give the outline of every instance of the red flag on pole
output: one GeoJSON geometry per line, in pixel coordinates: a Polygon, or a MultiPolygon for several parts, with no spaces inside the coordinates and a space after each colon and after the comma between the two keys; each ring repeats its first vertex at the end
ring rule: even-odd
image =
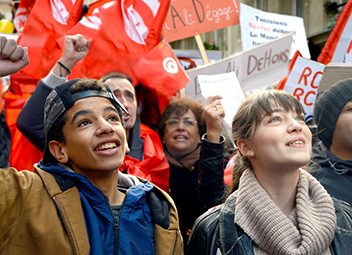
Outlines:
{"type": "Polygon", "coordinates": [[[95,9],[89,11],[90,15],[85,16],[80,23],[71,30],[69,34],[76,33],[78,30],[85,37],[93,39],[89,53],[84,60],[76,65],[72,72],[72,77],[81,77],[83,76],[95,78],[99,78],[107,73],[115,71],[122,72],[130,76],[135,84],[137,84],[137,80],[132,70],[132,66],[160,41],[160,37],[162,25],[167,13],[170,2],[169,0],[123,0],[110,2],[102,1],[102,6],[94,5],[95,9]],[[93,38],[90,34],[97,35],[93,38]]]}
{"type": "Polygon", "coordinates": [[[28,47],[28,51],[30,62],[30,64],[21,71],[27,74],[38,79],[42,78],[47,74],[54,64],[56,60],[60,57],[61,51],[56,45],[56,40],[67,32],[71,27],[77,23],[81,15],[83,0],[37,0],[35,3],[29,16],[23,32],[17,40],[20,45],[28,47]]]}
{"type": "Polygon", "coordinates": [[[318,58],[318,62],[325,64],[327,64],[330,62],[343,62],[346,54],[350,51],[352,51],[352,18],[351,13],[352,15],[352,0],[349,0],[346,4],[337,21],[334,28],[331,33],[328,40],[325,45],[319,57],[318,58]]]}
{"type": "Polygon", "coordinates": [[[168,43],[166,41],[162,41],[157,46],[141,59],[137,64],[133,66],[133,70],[137,78],[141,84],[153,90],[159,99],[159,111],[162,112],[171,98],[176,95],[179,90],[185,87],[190,80],[168,43]]]}
{"type": "Polygon", "coordinates": [[[22,33],[23,30],[26,23],[28,19],[28,17],[35,2],[35,0],[21,0],[19,3],[15,13],[14,21],[14,25],[16,29],[17,33],[22,33]]]}

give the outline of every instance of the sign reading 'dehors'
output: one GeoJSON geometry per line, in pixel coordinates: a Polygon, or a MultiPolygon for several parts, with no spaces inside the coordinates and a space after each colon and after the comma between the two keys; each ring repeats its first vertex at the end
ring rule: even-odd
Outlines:
{"type": "Polygon", "coordinates": [[[170,42],[189,37],[199,34],[238,24],[239,22],[239,0],[173,0],[171,2],[169,12],[164,23],[163,31],[163,35],[166,40],[170,42]]]}

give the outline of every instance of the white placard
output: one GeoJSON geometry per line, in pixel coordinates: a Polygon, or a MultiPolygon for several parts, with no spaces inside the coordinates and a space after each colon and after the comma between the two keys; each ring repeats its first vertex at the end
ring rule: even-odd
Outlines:
{"type": "Polygon", "coordinates": [[[227,124],[231,126],[233,118],[239,107],[241,103],[245,97],[241,88],[238,80],[234,72],[227,73],[220,74],[214,75],[198,75],[197,79],[199,84],[202,96],[205,98],[212,96],[218,95],[222,97],[221,101],[225,112],[225,116],[224,119],[227,124]]]}
{"type": "Polygon", "coordinates": [[[305,120],[309,121],[313,118],[313,114],[314,104],[319,84],[323,74],[325,65],[302,57],[298,57],[295,63],[287,80],[284,90],[294,95],[300,101],[303,106],[305,110],[305,120]]]}
{"type": "Polygon", "coordinates": [[[186,95],[197,98],[201,98],[200,90],[196,80],[197,76],[203,74],[205,75],[218,74],[229,72],[235,72],[241,87],[244,93],[253,90],[260,89],[277,82],[286,76],[288,72],[289,55],[292,41],[292,34],[288,34],[270,42],[261,45],[247,51],[232,55],[222,60],[189,70],[187,73],[191,79],[185,90],[186,95]]]}
{"type": "Polygon", "coordinates": [[[242,46],[243,50],[247,50],[266,42],[270,41],[290,32],[294,32],[291,56],[298,50],[305,57],[310,59],[310,55],[304,25],[303,19],[299,17],[284,15],[273,13],[265,12],[246,5],[241,3],[240,8],[240,20],[241,32],[242,46]]]}

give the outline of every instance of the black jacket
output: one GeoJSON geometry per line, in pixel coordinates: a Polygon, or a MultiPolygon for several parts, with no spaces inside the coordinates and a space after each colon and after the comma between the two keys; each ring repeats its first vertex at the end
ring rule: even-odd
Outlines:
{"type": "Polygon", "coordinates": [[[352,194],[351,190],[352,184],[352,161],[341,160],[335,156],[328,150],[324,147],[320,146],[317,151],[317,148],[315,148],[313,156],[313,163],[309,166],[309,171],[324,187],[331,196],[344,201],[352,205],[352,194]]]}
{"type": "Polygon", "coordinates": [[[193,171],[179,167],[170,163],[170,194],[176,205],[179,214],[180,226],[181,231],[185,244],[186,242],[190,231],[196,218],[208,209],[218,204],[222,203],[225,194],[224,181],[224,159],[223,155],[224,147],[224,138],[222,137],[221,143],[217,144],[211,143],[203,137],[201,147],[200,158],[196,163],[193,171]]]}
{"type": "MultiPolygon", "coordinates": [[[[234,255],[254,255],[253,244],[250,238],[238,225],[234,223],[234,217],[235,213],[234,209],[236,200],[235,197],[229,197],[229,199],[222,205],[212,208],[198,218],[193,227],[192,233],[188,241],[187,254],[192,255],[215,255],[219,254],[234,255]]],[[[334,238],[330,246],[330,251],[332,255],[344,255],[349,254],[352,250],[352,208],[343,202],[333,198],[335,210],[337,218],[337,225],[334,238]]]]}

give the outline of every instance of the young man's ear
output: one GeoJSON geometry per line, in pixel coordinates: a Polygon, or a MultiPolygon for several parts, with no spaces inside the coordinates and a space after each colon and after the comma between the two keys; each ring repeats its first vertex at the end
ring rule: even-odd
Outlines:
{"type": "Polygon", "coordinates": [[[240,139],[236,141],[236,145],[239,150],[243,156],[248,157],[253,157],[255,154],[253,148],[253,147],[249,141],[244,139],[240,139]]]}
{"type": "Polygon", "coordinates": [[[68,161],[68,156],[62,142],[59,142],[55,140],[53,140],[49,142],[49,149],[52,155],[56,158],[58,162],[62,164],[66,164],[68,161]]]}

